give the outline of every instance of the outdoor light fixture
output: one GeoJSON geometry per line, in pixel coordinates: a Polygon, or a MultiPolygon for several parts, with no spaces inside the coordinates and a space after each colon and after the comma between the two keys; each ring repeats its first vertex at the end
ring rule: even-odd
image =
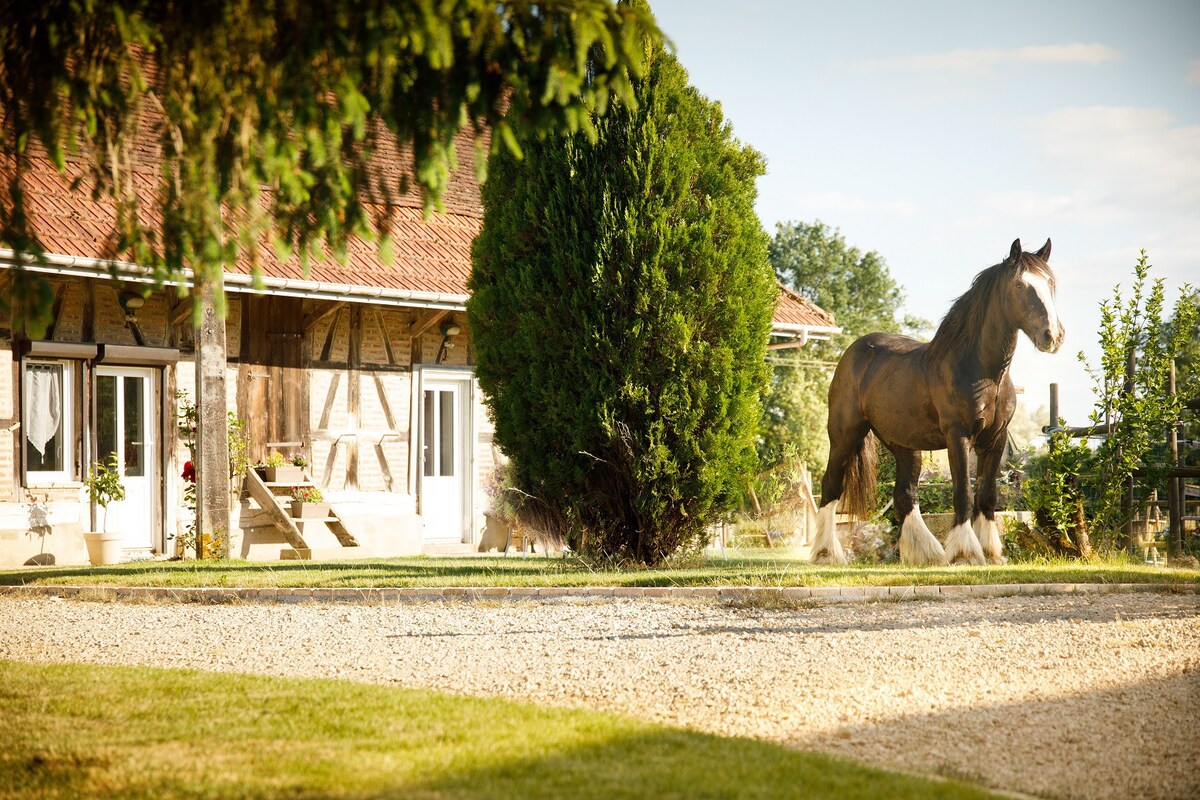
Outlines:
{"type": "Polygon", "coordinates": [[[136,312],[144,306],[145,300],[139,293],[131,291],[126,291],[119,294],[118,301],[125,314],[127,321],[136,321],[136,312]]]}
{"type": "Polygon", "coordinates": [[[461,331],[461,326],[452,322],[445,322],[440,327],[440,332],[442,336],[442,341],[435,362],[439,364],[444,362],[448,350],[454,346],[452,337],[458,335],[461,331]]]}
{"type": "Polygon", "coordinates": [[[145,299],[140,293],[133,291],[122,291],[118,296],[118,302],[125,315],[125,324],[133,336],[138,346],[144,346],[145,342],[137,322],[136,315],[138,310],[144,306],[145,299]]]}

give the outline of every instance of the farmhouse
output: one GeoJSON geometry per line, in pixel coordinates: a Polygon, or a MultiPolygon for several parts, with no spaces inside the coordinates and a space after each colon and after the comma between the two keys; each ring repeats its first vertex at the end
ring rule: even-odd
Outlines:
{"type": "MultiPolygon", "coordinates": [[[[308,273],[262,249],[260,283],[253,282],[248,258],[228,266],[225,277],[228,306],[224,337],[228,410],[244,420],[250,461],[258,462],[275,452],[308,460],[301,478],[269,481],[252,472],[234,495],[227,534],[230,556],[265,559],[464,552],[478,548],[489,498],[487,488],[497,457],[487,411],[472,373],[473,353],[464,313],[471,244],[482,218],[472,142],[464,135],[458,143],[459,168],[445,196],[446,210],[424,221],[415,192],[397,212],[394,225],[395,259],[385,265],[372,242],[354,243],[346,263],[313,263],[308,273]],[[290,489],[314,483],[333,507],[316,520],[295,520],[289,509],[290,489]]],[[[69,189],[71,175],[59,176],[46,160],[30,162],[28,202],[49,262],[24,267],[49,279],[53,294],[53,319],[43,340],[31,341],[14,335],[9,317],[0,318],[0,565],[87,563],[84,532],[104,528],[120,534],[125,558],[173,555],[189,523],[183,473],[190,456],[177,423],[194,395],[197,352],[191,300],[176,285],[150,290],[145,269],[108,260],[114,209],[69,189]],[[115,456],[127,496],[102,510],[90,501],[82,483],[90,464],[115,456]]],[[[838,330],[831,316],[802,297],[784,289],[775,318],[772,347],[795,347],[838,330]]],[[[0,286],[7,298],[15,297],[15,253],[0,251],[0,286]]],[[[147,206],[152,196],[153,169],[133,176],[147,206]]]]}

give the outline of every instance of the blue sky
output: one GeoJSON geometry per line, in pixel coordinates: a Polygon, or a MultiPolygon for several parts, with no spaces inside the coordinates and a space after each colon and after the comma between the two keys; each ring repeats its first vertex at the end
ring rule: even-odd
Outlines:
{"type": "Polygon", "coordinates": [[[907,296],[907,310],[937,322],[978,270],[1004,259],[1015,237],[1030,251],[1053,238],[1052,264],[1059,281],[1059,311],[1069,333],[1063,350],[1053,356],[1038,353],[1022,338],[1012,372],[1030,409],[1045,404],[1050,381],[1059,381],[1063,415],[1073,424],[1083,424],[1093,404],[1089,380],[1075,357],[1081,349],[1095,358],[1099,302],[1119,283],[1128,283],[1139,249],[1145,247],[1172,300],[1185,280],[1200,284],[1200,3],[1196,2],[878,2],[715,2],[711,0],[652,0],[653,9],[697,89],[721,103],[738,136],[767,156],[768,174],[759,181],[758,213],[769,232],[778,221],[819,219],[840,229],[852,245],[881,252],[907,296]]]}

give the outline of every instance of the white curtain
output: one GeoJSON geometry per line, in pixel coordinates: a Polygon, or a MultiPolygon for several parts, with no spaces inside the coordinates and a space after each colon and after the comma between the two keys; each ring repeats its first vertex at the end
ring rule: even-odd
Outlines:
{"type": "Polygon", "coordinates": [[[45,456],[45,445],[59,432],[62,421],[62,388],[63,372],[61,366],[29,364],[27,368],[27,418],[25,422],[25,433],[27,439],[40,455],[45,456]]]}

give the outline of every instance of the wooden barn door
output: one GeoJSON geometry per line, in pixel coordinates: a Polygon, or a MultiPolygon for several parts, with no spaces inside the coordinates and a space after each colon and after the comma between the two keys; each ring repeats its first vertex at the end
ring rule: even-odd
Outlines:
{"type": "Polygon", "coordinates": [[[239,414],[245,422],[250,443],[249,456],[252,461],[264,459],[270,450],[269,443],[298,442],[308,445],[309,395],[305,368],[303,300],[299,298],[247,295],[243,301],[241,341],[237,403],[239,414]]]}

